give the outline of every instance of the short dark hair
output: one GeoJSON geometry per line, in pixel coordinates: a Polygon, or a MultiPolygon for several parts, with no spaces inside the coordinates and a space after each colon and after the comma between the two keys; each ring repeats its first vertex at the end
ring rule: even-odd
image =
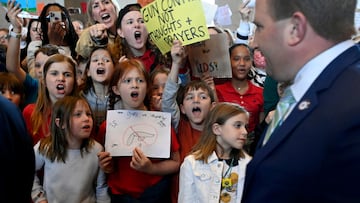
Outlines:
{"type": "Polygon", "coordinates": [[[332,1],[324,0],[271,0],[267,1],[266,0],[270,15],[276,21],[291,17],[294,12],[298,11],[304,14],[315,32],[324,38],[330,40],[334,42],[339,42],[345,40],[350,39],[353,34],[355,34],[354,22],[354,18],[356,5],[356,0],[330,0],[332,1]]]}
{"type": "Polygon", "coordinates": [[[139,13],[141,9],[141,5],[137,3],[133,3],[135,4],[129,4],[127,5],[119,11],[119,12],[116,25],[117,28],[121,28],[121,22],[123,18],[128,12],[133,11],[139,11],[139,13]]]}
{"type": "Polygon", "coordinates": [[[21,98],[20,103],[20,108],[23,108],[25,96],[25,87],[24,87],[22,82],[12,73],[6,72],[0,72],[0,91],[5,90],[7,89],[12,91],[16,94],[19,94],[21,98]]]}
{"type": "Polygon", "coordinates": [[[43,53],[44,55],[51,56],[55,54],[59,54],[59,47],[55,45],[49,44],[42,46],[38,49],[35,51],[34,56],[36,57],[38,53],[43,53]]]}
{"type": "Polygon", "coordinates": [[[190,91],[191,90],[195,90],[202,89],[207,91],[211,100],[211,102],[215,102],[215,97],[214,90],[211,89],[207,84],[207,83],[201,80],[192,80],[179,90],[179,95],[178,93],[177,100],[178,104],[183,104],[183,102],[185,98],[186,93],[190,91]]]}
{"type": "Polygon", "coordinates": [[[231,58],[232,51],[237,47],[242,46],[246,48],[249,52],[250,54],[251,60],[253,60],[253,52],[251,48],[246,44],[242,43],[235,43],[237,44],[233,44],[229,49],[229,54],[231,58]]]}

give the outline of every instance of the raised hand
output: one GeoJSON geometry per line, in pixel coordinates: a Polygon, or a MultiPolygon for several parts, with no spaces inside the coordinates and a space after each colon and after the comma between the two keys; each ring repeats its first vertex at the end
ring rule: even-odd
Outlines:
{"type": "Polygon", "coordinates": [[[101,40],[105,38],[107,38],[107,31],[106,33],[107,28],[105,24],[100,23],[98,24],[92,25],[89,29],[90,35],[92,39],[97,40],[101,40]]]}
{"type": "Polygon", "coordinates": [[[69,45],[64,42],[65,35],[66,37],[67,31],[66,25],[64,22],[58,21],[54,21],[56,22],[49,22],[48,25],[48,33],[49,43],[55,45],[69,45]]]}
{"type": "Polygon", "coordinates": [[[244,0],[240,5],[238,10],[240,14],[242,20],[245,21],[249,21],[250,19],[251,14],[253,11],[253,9],[247,6],[250,2],[252,0],[244,0]]]}
{"type": "Polygon", "coordinates": [[[185,49],[186,48],[182,46],[182,42],[178,40],[174,40],[173,42],[173,46],[171,48],[171,54],[173,63],[178,64],[183,64],[185,60],[183,59],[186,59],[187,53],[185,49]]]}
{"type": "Polygon", "coordinates": [[[7,10],[8,8],[7,15],[8,17],[10,22],[13,26],[13,31],[17,33],[21,33],[22,27],[22,20],[21,18],[17,16],[22,10],[19,3],[15,4],[17,2],[11,0],[7,2],[7,10]]]}

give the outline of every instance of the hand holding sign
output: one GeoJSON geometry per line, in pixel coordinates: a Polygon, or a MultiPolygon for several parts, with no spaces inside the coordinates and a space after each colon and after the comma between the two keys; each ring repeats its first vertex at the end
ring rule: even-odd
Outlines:
{"type": "Polygon", "coordinates": [[[171,133],[170,129],[171,117],[170,113],[159,112],[155,111],[108,110],[107,115],[107,121],[105,145],[105,150],[110,152],[111,156],[132,156],[134,152],[133,151],[137,146],[144,154],[144,156],[162,158],[169,158],[170,154],[170,142],[171,133]]]}
{"type": "Polygon", "coordinates": [[[132,168],[138,171],[145,172],[143,173],[148,173],[152,171],[153,165],[151,161],[140,149],[136,147],[133,151],[133,154],[132,159],[130,163],[131,168],[132,168]]]}
{"type": "Polygon", "coordinates": [[[211,39],[207,40],[189,46],[188,52],[189,56],[188,56],[192,71],[192,76],[200,78],[202,77],[204,73],[208,74],[215,78],[232,78],[232,73],[230,64],[227,39],[226,33],[218,33],[220,34],[211,35],[211,39]]]}

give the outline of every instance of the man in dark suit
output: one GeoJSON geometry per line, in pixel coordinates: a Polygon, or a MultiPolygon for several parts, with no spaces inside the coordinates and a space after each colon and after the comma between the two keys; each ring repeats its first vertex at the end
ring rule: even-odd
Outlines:
{"type": "Polygon", "coordinates": [[[20,109],[4,97],[0,95],[0,160],[1,164],[0,173],[0,202],[22,203],[31,202],[31,195],[30,197],[35,171],[35,161],[31,138],[26,129],[24,120],[20,111],[20,109]]]}
{"type": "MultiPolygon", "coordinates": [[[[289,84],[285,90],[292,95],[293,101],[281,117],[281,122],[277,123],[274,116],[274,126],[270,125],[266,132],[262,136],[252,161],[248,164],[242,203],[307,203],[312,202],[321,203],[325,202],[360,203],[360,52],[360,48],[350,40],[354,32],[354,13],[357,0],[257,0],[254,24],[258,25],[255,34],[255,42],[266,57],[268,74],[279,82],[289,84]]],[[[280,112],[280,107],[275,111],[280,112]]]]}

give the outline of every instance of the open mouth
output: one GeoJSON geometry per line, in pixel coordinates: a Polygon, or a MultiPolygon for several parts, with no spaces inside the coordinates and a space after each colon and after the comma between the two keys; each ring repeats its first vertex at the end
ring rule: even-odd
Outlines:
{"type": "Polygon", "coordinates": [[[136,31],[134,34],[135,39],[137,40],[141,38],[141,32],[140,31],[136,31]]]}
{"type": "Polygon", "coordinates": [[[105,21],[109,19],[110,19],[110,15],[106,13],[107,14],[103,14],[101,17],[103,21],[105,21]]]}
{"type": "Polygon", "coordinates": [[[90,129],[90,125],[86,125],[81,128],[85,129],[90,129]]]}
{"type": "Polygon", "coordinates": [[[194,107],[192,110],[192,112],[199,112],[200,114],[201,110],[199,107],[194,107]]]}
{"type": "Polygon", "coordinates": [[[139,93],[137,92],[133,92],[129,95],[133,98],[137,98],[139,95],[139,93]]]}
{"type": "Polygon", "coordinates": [[[96,73],[99,74],[105,74],[105,70],[106,69],[100,68],[96,70],[96,73]]]}
{"type": "Polygon", "coordinates": [[[57,90],[64,90],[64,85],[62,84],[58,84],[56,87],[57,90]]]}
{"type": "Polygon", "coordinates": [[[240,68],[242,69],[238,69],[237,72],[241,73],[245,73],[246,71],[246,69],[240,68]]]}

